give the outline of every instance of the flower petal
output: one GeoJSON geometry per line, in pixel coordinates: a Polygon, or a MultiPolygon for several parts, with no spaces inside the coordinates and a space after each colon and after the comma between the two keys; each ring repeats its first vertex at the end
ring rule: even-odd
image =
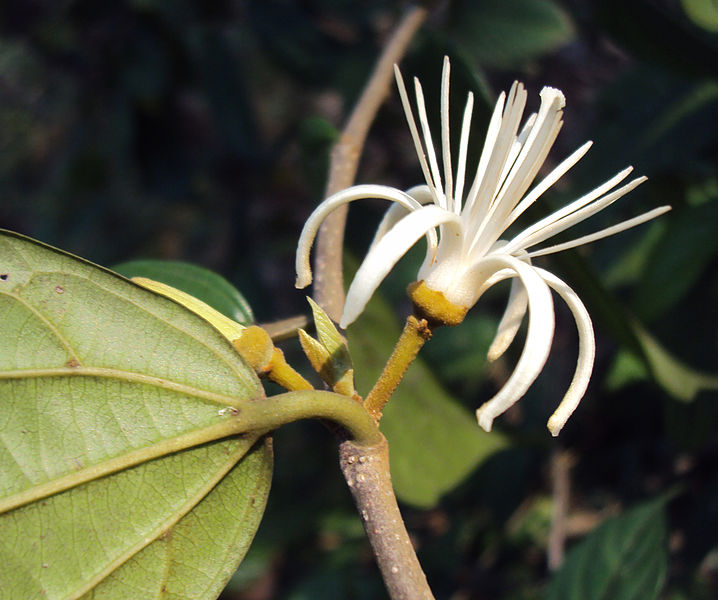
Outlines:
{"type": "Polygon", "coordinates": [[[330,213],[340,206],[359,199],[376,198],[389,200],[398,204],[411,211],[421,208],[421,204],[405,192],[387,186],[373,185],[357,185],[338,192],[321,202],[309,217],[303,228],[298,244],[296,259],[296,270],[297,274],[296,287],[301,288],[308,286],[312,280],[312,274],[309,259],[311,247],[321,224],[330,213]]]}
{"type": "Polygon", "coordinates": [[[406,88],[400,70],[395,63],[394,68],[395,77],[406,119],[409,127],[420,164],[425,180],[437,200],[440,194],[437,190],[430,171],[420,135],[418,131],[406,88]]]}
{"type": "Polygon", "coordinates": [[[671,206],[665,205],[652,210],[604,229],[575,239],[567,242],[558,244],[528,253],[529,257],[541,256],[558,252],[571,248],[590,243],[597,240],[616,234],[644,223],[653,219],[671,210],[671,206]]]}
{"type": "MultiPolygon", "coordinates": [[[[369,250],[400,220],[408,214],[411,210],[400,204],[394,202],[385,212],[378,226],[371,244],[369,250]]],[[[427,185],[420,185],[406,191],[406,194],[413,198],[422,206],[433,202],[433,197],[430,190],[427,185]]],[[[433,242],[438,242],[435,235],[433,242]]]]}
{"type": "Polygon", "coordinates": [[[429,161],[433,178],[432,180],[436,193],[436,203],[443,208],[447,208],[447,203],[442,184],[441,177],[428,119],[422,87],[419,79],[415,77],[414,80],[418,114],[419,114],[419,121],[424,137],[424,142],[429,161]]]}
{"type": "Polygon", "coordinates": [[[523,231],[512,239],[508,244],[509,252],[527,248],[537,244],[557,234],[600,211],[626,194],[645,181],[646,177],[639,177],[610,193],[606,193],[629,174],[632,172],[632,167],[628,167],[606,182],[585,195],[543,218],[523,231]]]}
{"type": "Polygon", "coordinates": [[[513,277],[512,281],[510,294],[506,309],[499,324],[496,335],[488,351],[487,357],[489,361],[494,361],[502,355],[510,345],[515,337],[520,327],[528,307],[528,297],[525,288],[519,279],[513,277]]]}
{"type": "Polygon", "coordinates": [[[462,197],[465,179],[466,165],[469,133],[474,100],[473,99],[473,93],[469,91],[462,121],[457,169],[456,189],[454,195],[454,212],[460,214],[462,210],[462,197]]]}
{"type": "MultiPolygon", "coordinates": [[[[468,217],[471,222],[479,224],[483,221],[482,216],[486,214],[500,186],[500,178],[515,141],[520,122],[527,99],[527,92],[522,84],[515,81],[510,90],[506,101],[497,132],[493,140],[488,136],[483,150],[478,169],[467,199],[468,217]],[[480,171],[485,167],[485,173],[480,171]],[[486,152],[488,156],[485,161],[486,152]]],[[[501,96],[496,108],[503,102],[501,96]]]]}
{"type": "MultiPolygon", "coordinates": [[[[370,252],[376,245],[393,226],[410,212],[402,205],[395,203],[390,206],[385,213],[378,227],[372,242],[367,252],[370,252]]],[[[426,233],[427,241],[427,251],[420,270],[428,268],[432,263],[436,255],[438,243],[438,238],[435,230],[431,229],[426,233]]],[[[433,196],[428,186],[424,184],[407,190],[406,193],[422,205],[433,203],[433,196]]]]}
{"type": "Polygon", "coordinates": [[[521,201],[514,209],[506,220],[506,226],[509,226],[544,193],[578,162],[588,151],[594,142],[588,141],[576,150],[559,164],[534,187],[521,201]]]}
{"type": "Polygon", "coordinates": [[[477,409],[476,414],[480,426],[487,431],[491,430],[494,418],[505,411],[523,396],[545,365],[552,343],[554,328],[554,314],[552,298],[548,287],[535,268],[511,256],[494,255],[482,259],[479,263],[491,263],[494,267],[510,267],[521,280],[528,296],[529,321],[525,345],[514,371],[500,391],[490,400],[477,409]]]}
{"type": "Polygon", "coordinates": [[[403,218],[389,231],[378,242],[367,255],[356,274],[348,291],[340,326],[345,328],[358,317],[381,282],[402,256],[428,231],[444,223],[461,236],[461,221],[457,215],[434,205],[430,205],[416,210],[403,218]]]}
{"type": "Polygon", "coordinates": [[[449,92],[450,64],[448,56],[445,56],[443,64],[441,90],[441,129],[442,159],[444,170],[446,209],[454,211],[452,196],[453,190],[453,180],[450,149],[449,107],[449,92]]]}
{"type": "Polygon", "coordinates": [[[499,187],[494,192],[495,197],[481,221],[474,228],[470,248],[480,255],[484,254],[501,236],[508,226],[507,219],[533,181],[546,158],[562,126],[562,117],[566,99],[558,89],[546,87],[541,92],[541,105],[533,125],[527,130],[522,131],[518,141],[524,138],[519,151],[512,163],[507,162],[506,174],[498,182],[499,187]]]}
{"type": "Polygon", "coordinates": [[[575,372],[569,387],[560,404],[548,420],[548,428],[553,436],[557,436],[558,434],[578,405],[586,390],[592,373],[595,356],[595,338],[592,323],[588,311],[576,293],[563,281],[551,273],[540,268],[536,268],[537,272],[550,287],[557,292],[566,303],[573,315],[577,326],[579,342],[578,356],[575,372]]]}

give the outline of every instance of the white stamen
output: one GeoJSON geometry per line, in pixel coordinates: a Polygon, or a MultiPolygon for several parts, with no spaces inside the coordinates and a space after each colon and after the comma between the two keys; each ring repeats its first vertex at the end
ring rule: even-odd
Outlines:
{"type": "Polygon", "coordinates": [[[447,208],[446,203],[446,197],[443,191],[442,182],[430,129],[426,112],[425,103],[422,88],[418,78],[414,78],[417,107],[419,115],[419,121],[423,132],[434,184],[437,195],[437,204],[443,208],[447,208]]]}
{"type": "Polygon", "coordinates": [[[568,242],[563,243],[528,253],[529,258],[551,254],[593,242],[606,237],[611,236],[649,221],[671,210],[671,207],[666,205],[652,210],[594,233],[586,235],[568,242]]]}
{"type": "Polygon", "coordinates": [[[404,111],[424,177],[433,194],[438,197],[438,193],[433,183],[421,139],[415,121],[408,96],[403,79],[396,63],[394,67],[395,76],[404,111]]]}
{"type": "Polygon", "coordinates": [[[450,145],[449,116],[449,87],[450,65],[448,57],[445,56],[442,73],[441,105],[442,147],[442,159],[444,167],[445,195],[447,203],[447,209],[455,212],[452,191],[453,180],[451,160],[450,145]]]}
{"type": "Polygon", "coordinates": [[[589,141],[574,152],[557,166],[537,185],[524,197],[507,218],[506,223],[507,227],[510,225],[544,193],[582,158],[590,148],[593,142],[589,141]]]}
{"type": "MultiPolygon", "coordinates": [[[[603,210],[645,181],[646,177],[639,177],[618,189],[608,194],[588,205],[545,226],[523,240],[521,243],[521,249],[527,249],[548,239],[603,210]]],[[[509,245],[513,247],[516,240],[512,240],[509,245]]],[[[515,239],[523,238],[523,233],[515,239]]]]}
{"type": "Polygon", "coordinates": [[[506,98],[506,92],[501,92],[498,99],[488,127],[486,137],[475,176],[468,194],[465,205],[465,209],[471,212],[471,208],[477,201],[478,190],[484,176],[495,147],[496,141],[501,130],[502,120],[502,115],[506,98]]]}
{"type": "Polygon", "coordinates": [[[457,173],[456,188],[454,202],[454,210],[456,214],[460,214],[462,210],[462,197],[465,177],[468,143],[470,124],[473,107],[473,93],[469,92],[467,98],[462,124],[457,169],[457,173]]]}

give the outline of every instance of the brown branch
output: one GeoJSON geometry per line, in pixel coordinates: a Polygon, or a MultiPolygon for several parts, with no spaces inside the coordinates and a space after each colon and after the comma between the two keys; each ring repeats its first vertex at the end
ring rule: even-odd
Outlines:
{"type": "MultiPolygon", "coordinates": [[[[381,104],[388,93],[393,76],[393,64],[399,62],[412,38],[426,17],[426,8],[410,7],[397,27],[377,63],[374,70],[341,135],[331,152],[328,183],[325,192],[325,198],[352,185],[354,181],[362,149],[370,126],[381,104]]],[[[333,320],[339,321],[344,303],[344,293],[342,269],[342,254],[347,207],[343,206],[327,217],[319,230],[314,265],[314,298],[333,320]]]]}
{"type": "MultiPolygon", "coordinates": [[[[397,504],[392,485],[389,467],[388,446],[385,439],[379,445],[361,446],[349,441],[342,441],[339,448],[341,469],[352,494],[389,593],[392,600],[433,600],[433,596],[417,558],[397,504]]],[[[406,12],[383,52],[331,155],[328,181],[325,193],[327,197],[353,184],[362,150],[369,128],[380,106],[387,94],[393,77],[393,64],[399,62],[412,38],[427,16],[426,8],[411,7],[406,12]]],[[[325,220],[318,234],[314,267],[314,297],[318,304],[337,322],[340,318],[344,303],[342,264],[342,253],[347,206],[337,210],[325,220]]]]}
{"type": "Polygon", "coordinates": [[[396,501],[390,476],[388,446],[385,439],[381,444],[363,447],[348,441],[342,442],[339,449],[341,469],[352,494],[388,591],[392,600],[433,600],[433,596],[417,558],[396,501]]]}

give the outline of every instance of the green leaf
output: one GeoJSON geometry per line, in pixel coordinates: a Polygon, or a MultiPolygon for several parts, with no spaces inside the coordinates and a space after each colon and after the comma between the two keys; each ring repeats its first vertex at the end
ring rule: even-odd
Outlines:
{"type": "MultiPolygon", "coordinates": [[[[685,77],[683,71],[678,78],[667,72],[638,63],[603,90],[596,100],[594,109],[597,115],[596,125],[588,134],[594,141],[590,161],[577,165],[573,180],[579,190],[596,184],[597,173],[613,173],[627,164],[634,164],[636,172],[650,177],[672,175],[697,181],[712,172],[711,151],[718,136],[712,125],[718,105],[718,84],[713,77],[695,80],[685,77]],[[624,135],[629,128],[635,134],[631,136],[624,135]],[[675,152],[676,147],[682,148],[680,153],[675,152]]],[[[670,186],[657,186],[647,183],[649,194],[645,190],[632,193],[634,210],[638,210],[637,202],[646,207],[664,203],[676,204],[676,190],[670,186]]],[[[678,58],[683,70],[697,65],[667,48],[669,53],[678,58]]]]}
{"type": "Polygon", "coordinates": [[[713,0],[681,0],[681,4],[686,14],[696,25],[714,33],[718,32],[718,4],[713,0]]]}
{"type": "Polygon", "coordinates": [[[470,0],[463,0],[452,4],[452,30],[455,39],[459,41],[466,53],[474,57],[479,64],[500,67],[514,67],[557,49],[571,41],[575,34],[573,25],[567,14],[551,0],[484,0],[477,2],[470,0]]]}
{"type": "Polygon", "coordinates": [[[341,377],[345,371],[352,368],[352,362],[346,342],[324,310],[312,300],[309,296],[307,299],[312,309],[318,339],[328,353],[332,361],[332,367],[337,376],[341,377]]]}
{"type": "MultiPolygon", "coordinates": [[[[404,502],[422,508],[434,507],[442,495],[452,490],[468,476],[476,467],[490,456],[507,445],[507,439],[498,432],[488,434],[479,428],[475,418],[443,389],[426,364],[420,358],[411,365],[406,376],[383,411],[381,430],[389,441],[392,478],[397,496],[404,502]]],[[[358,390],[365,395],[379,376],[400,334],[400,330],[393,312],[376,293],[361,317],[348,331],[347,335],[355,367],[358,390]]]]}
{"type": "MultiPolygon", "coordinates": [[[[691,402],[702,390],[711,391],[718,391],[718,376],[699,372],[686,365],[673,356],[637,322],[633,322],[633,329],[643,351],[646,363],[650,368],[650,372],[656,381],[660,385],[674,398],[683,402],[691,402]]],[[[647,371],[640,362],[635,361],[630,354],[625,351],[618,355],[610,381],[615,388],[624,383],[644,378],[648,375],[647,371]]]]}
{"type": "Polygon", "coordinates": [[[570,280],[574,289],[585,302],[596,322],[601,324],[608,331],[624,346],[621,351],[608,378],[608,386],[615,389],[629,382],[644,379],[650,376],[669,394],[674,398],[688,403],[702,390],[715,390],[718,385],[718,376],[700,372],[681,362],[670,353],[634,318],[627,313],[623,307],[598,279],[589,263],[575,253],[564,253],[556,256],[554,260],[568,273],[565,280],[570,280]]]}
{"type": "Polygon", "coordinates": [[[642,272],[642,276],[636,291],[634,305],[635,309],[642,318],[648,321],[657,319],[679,303],[706,271],[708,267],[718,254],[718,246],[713,242],[718,236],[718,197],[710,201],[695,207],[687,207],[678,214],[669,219],[660,241],[654,245],[653,251],[642,272]]]}
{"type": "Polygon", "coordinates": [[[0,588],[8,598],[156,598],[164,588],[167,598],[215,598],[247,550],[263,512],[271,478],[272,457],[267,441],[234,436],[233,416],[243,402],[263,396],[262,385],[221,334],[194,313],[107,270],[17,234],[0,231],[0,399],[0,563],[0,588]]]}
{"type": "MultiPolygon", "coordinates": [[[[696,75],[710,78],[714,77],[718,46],[715,36],[704,35],[686,22],[685,15],[676,2],[660,3],[649,0],[605,0],[593,4],[593,25],[639,63],[655,65],[665,72],[673,72],[684,80],[696,75]]],[[[654,103],[652,92],[644,88],[643,101],[647,104],[654,103]]],[[[632,126],[631,132],[641,131],[641,126],[632,126]]],[[[630,103],[631,99],[625,98],[625,102],[630,103]]]]}
{"type": "Polygon", "coordinates": [[[335,392],[352,397],[356,394],[354,386],[352,362],[346,341],[324,310],[309,297],[307,299],[312,309],[318,340],[313,339],[304,330],[299,330],[299,337],[303,350],[317,372],[322,378],[335,392]]]}
{"type": "Polygon", "coordinates": [[[122,263],[113,267],[115,271],[126,277],[146,277],[170,285],[187,293],[203,301],[221,313],[243,325],[250,325],[255,322],[251,307],[239,291],[223,277],[209,270],[199,266],[178,261],[148,260],[136,260],[122,263]]]}
{"type": "Polygon", "coordinates": [[[551,580],[546,600],[650,600],[659,596],[666,577],[668,556],[666,523],[664,508],[668,498],[664,497],[635,507],[624,514],[606,521],[569,552],[563,565],[551,580]]]}

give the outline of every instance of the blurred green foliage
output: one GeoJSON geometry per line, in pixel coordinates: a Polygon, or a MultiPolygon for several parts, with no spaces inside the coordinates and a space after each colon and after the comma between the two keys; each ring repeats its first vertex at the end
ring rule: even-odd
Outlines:
{"type": "Polygon", "coordinates": [[[546,596],[547,600],[571,600],[578,597],[587,600],[610,598],[614,600],[651,600],[659,597],[666,577],[667,567],[666,527],[664,509],[666,498],[658,498],[633,508],[622,515],[608,519],[570,552],[564,564],[553,579],[546,596]]]}
{"type": "MultiPolygon", "coordinates": [[[[542,85],[561,87],[568,99],[564,128],[549,160],[557,162],[588,138],[596,141],[590,153],[526,219],[589,190],[629,163],[650,180],[586,227],[588,232],[661,204],[673,204],[673,212],[658,221],[551,261],[551,269],[577,289],[595,320],[599,350],[593,381],[582,404],[558,440],[550,439],[544,423],[569,384],[576,357],[575,329],[560,301],[554,350],[546,370],[520,404],[497,422],[498,433],[489,439],[476,427],[471,439],[471,413],[504,382],[520,351],[520,341],[493,366],[483,358],[508,292],[499,287],[481,301],[461,327],[436,333],[387,415],[387,436],[394,436],[392,461],[407,520],[436,597],[520,599],[563,597],[557,590],[587,582],[581,571],[597,550],[638,565],[630,572],[646,577],[667,598],[709,599],[718,596],[718,435],[718,396],[708,383],[687,403],[674,397],[704,373],[718,374],[718,214],[718,41],[713,4],[699,0],[565,0],[458,1],[438,5],[402,65],[405,74],[422,78],[431,117],[438,120],[438,81],[443,54],[452,58],[452,118],[457,119],[468,89],[477,96],[469,160],[477,158],[494,97],[515,78],[526,82],[534,108],[542,85]],[[555,577],[546,568],[547,515],[555,502],[549,466],[552,455],[568,452],[575,457],[567,519],[567,547],[583,538],[555,577]],[[634,530],[640,512],[657,505],[641,536],[652,542],[625,556],[616,549],[634,530]],[[669,364],[653,361],[640,333],[647,332],[669,364]],[[590,534],[606,514],[624,513],[590,534]],[[678,484],[679,493],[666,505],[664,493],[678,484]],[[675,359],[692,371],[676,371],[675,359]],[[447,437],[447,422],[459,429],[447,437]]],[[[396,1],[182,0],[127,0],[110,3],[70,0],[62,2],[4,2],[0,9],[0,224],[103,264],[146,258],[189,261],[220,272],[248,298],[260,322],[308,311],[302,293],[293,291],[293,250],[303,221],[321,196],[330,147],[404,4],[396,1]]],[[[334,442],[318,424],[299,423],[277,433],[275,484],[257,539],[224,597],[228,599],[379,598],[385,594],[334,458],[334,442]]],[[[392,94],[376,121],[366,145],[358,180],[410,188],[422,179],[396,95],[392,94]]],[[[366,318],[396,319],[396,323],[351,332],[357,376],[369,379],[389,343],[386,335],[409,309],[403,288],[416,275],[420,251],[404,259],[381,290],[391,307],[366,318]]],[[[347,243],[358,256],[365,250],[384,206],[368,203],[351,208],[347,243]]],[[[284,347],[293,364],[303,365],[297,343],[284,347]]]]}

